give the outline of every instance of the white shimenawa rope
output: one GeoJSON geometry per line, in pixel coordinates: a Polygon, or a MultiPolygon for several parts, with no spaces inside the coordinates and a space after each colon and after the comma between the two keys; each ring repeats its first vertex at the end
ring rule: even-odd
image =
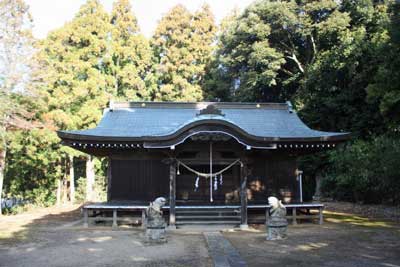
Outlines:
{"type": "Polygon", "coordinates": [[[182,162],[177,159],[177,160],[179,163],[181,165],[191,172],[197,175],[198,177],[202,177],[207,178],[215,176],[220,175],[229,169],[237,163],[240,162],[240,159],[238,159],[233,162],[225,168],[217,172],[213,173],[205,173],[199,172],[191,168],[182,162]]]}
{"type": "Polygon", "coordinates": [[[176,160],[178,164],[178,168],[177,172],[178,176],[180,173],[179,168],[180,164],[188,170],[197,175],[197,178],[195,184],[195,191],[197,191],[198,187],[199,177],[210,178],[210,202],[213,202],[213,192],[212,194],[213,188],[213,177],[214,179],[214,190],[218,190],[218,177],[216,176],[220,175],[220,185],[222,185],[222,173],[229,169],[234,165],[239,162],[241,162],[240,163],[242,167],[242,163],[239,158],[225,168],[217,172],[213,173],[213,168],[212,170],[213,165],[212,156],[212,142],[210,142],[210,172],[208,173],[203,173],[196,171],[177,159],[176,160]]]}

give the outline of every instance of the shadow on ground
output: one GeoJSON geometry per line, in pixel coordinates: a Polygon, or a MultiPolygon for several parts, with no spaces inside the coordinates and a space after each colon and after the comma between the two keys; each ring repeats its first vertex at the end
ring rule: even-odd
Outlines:
{"type": "Polygon", "coordinates": [[[339,213],[334,213],[327,211],[325,215],[325,221],[324,225],[302,224],[289,227],[287,239],[273,242],[265,240],[265,232],[243,234],[236,232],[227,232],[223,234],[237,248],[249,266],[292,266],[300,267],[304,266],[361,267],[374,267],[378,266],[389,267],[400,267],[400,226],[394,222],[374,220],[349,214],[339,213]]]}
{"type": "MultiPolygon", "coordinates": [[[[143,241],[143,230],[136,228],[122,228],[114,230],[107,226],[98,226],[87,229],[82,227],[80,211],[80,206],[61,209],[44,209],[36,213],[0,217],[0,266],[101,266],[212,266],[207,246],[200,230],[181,230],[168,233],[168,244],[147,247],[143,241]]],[[[249,266],[291,266],[300,267],[304,266],[361,267],[379,266],[388,267],[400,267],[400,228],[398,224],[385,221],[373,220],[350,214],[329,212],[325,213],[325,224],[321,225],[305,223],[289,227],[287,240],[267,242],[264,225],[247,232],[234,231],[222,233],[234,246],[249,266]]]]}
{"type": "Polygon", "coordinates": [[[19,266],[129,266],[211,266],[211,262],[203,236],[199,232],[193,233],[184,232],[177,234],[168,234],[168,244],[149,246],[143,242],[143,230],[138,228],[122,228],[114,230],[107,226],[96,226],[88,228],[82,228],[80,206],[62,210],[47,210],[34,214],[24,214],[0,218],[0,266],[10,267],[19,266]]]}

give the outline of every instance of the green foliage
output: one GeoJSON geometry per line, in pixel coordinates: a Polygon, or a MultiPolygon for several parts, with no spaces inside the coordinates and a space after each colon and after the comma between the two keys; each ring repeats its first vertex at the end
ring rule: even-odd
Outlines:
{"type": "Polygon", "coordinates": [[[400,119],[400,74],[398,70],[400,69],[400,3],[397,1],[391,5],[389,11],[390,21],[388,27],[388,33],[386,33],[376,37],[376,41],[378,44],[377,53],[382,60],[381,64],[377,67],[377,71],[373,81],[367,86],[368,99],[371,103],[378,102],[381,114],[392,129],[398,130],[400,119]]]}
{"type": "Polygon", "coordinates": [[[56,198],[54,192],[45,187],[40,187],[30,190],[26,191],[25,194],[25,198],[29,201],[30,201],[36,205],[34,206],[47,207],[53,205],[56,203],[56,198]]]}
{"type": "Polygon", "coordinates": [[[10,208],[5,208],[4,210],[4,214],[10,215],[14,215],[19,214],[25,212],[29,210],[30,205],[16,205],[10,208]]]}
{"type": "MultiPolygon", "coordinates": [[[[0,68],[0,122],[1,148],[7,148],[6,137],[9,141],[5,187],[7,194],[24,198],[44,207],[54,202],[56,181],[67,178],[68,156],[75,156],[75,173],[77,177],[85,176],[85,155],[70,148],[60,146],[54,130],[93,128],[97,124],[108,101],[112,98],[119,100],[196,101],[202,100],[247,101],[283,101],[292,100],[304,121],[313,128],[328,131],[348,131],[353,133],[354,139],[352,143],[332,153],[320,153],[303,159],[300,166],[304,170],[305,194],[311,197],[315,174],[323,171],[325,193],[336,198],[355,201],[399,203],[399,174],[395,164],[400,160],[399,142],[396,138],[400,117],[400,4],[394,1],[350,0],[337,1],[331,0],[283,1],[263,0],[254,2],[241,13],[235,12],[223,20],[217,32],[212,13],[207,4],[192,14],[182,4],[172,8],[160,21],[153,37],[149,41],[142,35],[128,0],[116,0],[111,13],[107,14],[98,0],[88,0],[70,22],[52,32],[37,44],[35,62],[41,68],[35,68],[25,60],[31,51],[30,20],[26,5],[21,1],[2,1],[0,8],[20,6],[18,16],[3,16],[0,20],[0,48],[22,46],[24,54],[12,49],[12,57],[2,57],[3,66],[22,65],[32,69],[33,82],[25,87],[27,93],[33,87],[37,93],[35,98],[28,94],[22,95],[16,90],[26,78],[18,68],[0,68]],[[9,132],[12,121],[5,119],[28,117],[41,122],[43,129],[9,132]],[[18,26],[16,39],[6,39],[2,33],[11,22],[18,26]]],[[[105,200],[105,160],[96,162],[96,174],[95,195],[98,200],[105,200]]],[[[76,195],[78,202],[85,199],[86,179],[81,178],[77,180],[76,195]]]]}
{"type": "Polygon", "coordinates": [[[400,170],[397,165],[400,161],[400,140],[392,137],[381,136],[368,141],[357,141],[333,152],[332,152],[329,160],[332,165],[328,170],[324,179],[322,189],[325,195],[331,196],[338,199],[369,203],[381,203],[400,204],[400,184],[398,180],[400,176],[400,170]]]}
{"type": "Polygon", "coordinates": [[[236,19],[226,26],[221,35],[217,53],[218,63],[214,65],[226,73],[222,76],[224,81],[229,80],[229,91],[233,93],[234,99],[242,101],[284,101],[290,99],[297,91],[301,85],[309,68],[313,63],[319,54],[323,52],[339,41],[339,36],[348,27],[350,19],[347,13],[339,11],[340,6],[333,0],[318,1],[257,1],[252,4],[236,19]]]}
{"type": "MultiPolygon", "coordinates": [[[[96,178],[94,186],[94,197],[93,199],[100,202],[103,202],[107,200],[107,194],[106,177],[102,175],[97,175],[96,178]]],[[[86,179],[85,177],[81,177],[76,181],[77,183],[75,194],[76,201],[77,203],[81,203],[85,202],[86,198],[86,179]]]]}
{"type": "Polygon", "coordinates": [[[156,61],[154,68],[155,77],[157,78],[158,88],[154,97],[155,100],[171,101],[197,101],[203,99],[203,93],[201,87],[205,73],[206,66],[211,59],[211,52],[215,28],[213,16],[208,6],[204,6],[193,15],[183,5],[178,5],[173,8],[161,19],[159,23],[152,41],[152,45],[156,61]]]}
{"type": "Polygon", "coordinates": [[[108,52],[108,38],[111,27],[109,16],[97,0],[88,0],[80,9],[74,19],[63,27],[50,33],[48,37],[41,42],[38,58],[41,64],[42,73],[37,75],[42,78],[42,92],[47,103],[48,111],[44,117],[58,127],[64,129],[73,129],[94,127],[101,117],[103,109],[109,100],[110,96],[115,95],[115,90],[112,77],[108,72],[108,66],[105,58],[108,52]]]}
{"type": "MultiPolygon", "coordinates": [[[[349,28],[342,32],[339,38],[340,42],[336,44],[332,44],[330,49],[318,55],[314,63],[309,69],[305,80],[297,98],[297,102],[301,108],[300,113],[304,120],[311,126],[318,129],[337,131],[351,131],[354,136],[366,138],[371,135],[385,132],[385,126],[376,101],[367,101],[367,94],[366,89],[371,82],[380,65],[384,60],[379,55],[379,46],[387,41],[385,26],[388,20],[385,6],[369,4],[362,9],[364,13],[368,13],[368,19],[362,20],[358,19],[359,13],[352,18],[349,28]]],[[[352,7],[348,2],[347,6],[350,15],[354,14],[352,7]]],[[[356,10],[361,10],[358,5],[356,10]]]]}
{"type": "Polygon", "coordinates": [[[62,169],[60,165],[62,161],[62,156],[58,150],[59,146],[59,140],[54,132],[47,129],[35,129],[30,131],[18,131],[10,135],[9,152],[7,159],[7,167],[5,181],[6,190],[11,196],[24,198],[23,199],[45,206],[53,202],[55,194],[55,180],[62,176],[62,169]]]}
{"type": "Polygon", "coordinates": [[[119,0],[115,2],[111,15],[111,24],[112,26],[110,34],[110,50],[106,56],[106,60],[109,64],[108,68],[113,77],[114,81],[115,92],[118,98],[125,100],[130,100],[134,101],[143,100],[151,100],[152,94],[151,78],[147,77],[150,66],[152,62],[152,51],[148,40],[143,35],[139,33],[139,29],[136,18],[131,11],[131,6],[128,0],[119,0]]]}
{"type": "Polygon", "coordinates": [[[80,178],[76,180],[76,185],[77,183],[75,194],[75,198],[77,203],[81,203],[85,202],[86,196],[85,198],[86,192],[86,178],[84,177],[80,177],[80,178]]]}

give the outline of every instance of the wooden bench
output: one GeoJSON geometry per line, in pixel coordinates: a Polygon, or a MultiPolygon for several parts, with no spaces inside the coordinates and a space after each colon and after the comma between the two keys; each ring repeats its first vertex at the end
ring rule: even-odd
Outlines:
{"type": "MultiPolygon", "coordinates": [[[[141,214],[141,227],[144,228],[146,220],[146,210],[149,205],[137,204],[125,204],[103,203],[93,204],[84,205],[82,209],[84,223],[84,227],[88,227],[90,222],[99,220],[104,221],[112,221],[112,227],[114,228],[118,227],[118,221],[131,221],[131,219],[122,217],[118,218],[118,212],[131,211],[139,211],[141,214]],[[112,211],[112,218],[104,217],[99,218],[95,216],[99,214],[103,211],[112,211]],[[89,214],[90,210],[92,213],[90,218],[89,214]]],[[[319,203],[300,203],[298,204],[286,204],[285,207],[292,212],[287,218],[292,220],[292,224],[296,225],[299,219],[318,219],[319,224],[323,224],[323,213],[324,205],[319,203]],[[306,209],[308,213],[312,210],[317,210],[316,214],[299,214],[298,211],[306,209]]],[[[270,205],[264,204],[250,204],[247,208],[248,210],[255,209],[260,209],[265,210],[265,222],[268,221],[270,205]]],[[[213,206],[201,206],[203,208],[215,209],[216,208],[233,208],[240,209],[240,205],[231,205],[213,206]]],[[[176,206],[176,209],[183,209],[199,207],[199,206],[176,206]]],[[[164,206],[162,210],[169,210],[169,206],[164,206]]]]}
{"type": "Polygon", "coordinates": [[[118,225],[118,221],[130,221],[130,219],[122,218],[118,218],[118,211],[141,211],[141,225],[144,229],[146,217],[145,213],[148,206],[144,205],[114,205],[110,203],[101,203],[99,204],[92,204],[84,205],[82,209],[83,215],[84,227],[88,228],[90,221],[95,221],[100,219],[95,217],[89,217],[89,213],[90,211],[94,212],[99,211],[112,211],[113,216],[110,218],[105,217],[99,218],[103,221],[112,221],[112,227],[117,229],[118,225]]]}
{"type": "MultiPolygon", "coordinates": [[[[288,211],[290,210],[292,211],[292,215],[287,215],[287,218],[292,220],[292,224],[296,226],[298,218],[299,219],[318,219],[319,225],[323,224],[323,213],[324,205],[320,203],[301,203],[297,204],[286,204],[284,205],[288,211]],[[317,214],[303,214],[302,215],[298,214],[298,211],[303,209],[307,210],[307,213],[308,213],[312,210],[317,210],[317,214]]],[[[265,222],[267,222],[269,217],[269,213],[270,205],[267,205],[262,204],[258,205],[248,205],[248,209],[265,209],[265,222]]]]}

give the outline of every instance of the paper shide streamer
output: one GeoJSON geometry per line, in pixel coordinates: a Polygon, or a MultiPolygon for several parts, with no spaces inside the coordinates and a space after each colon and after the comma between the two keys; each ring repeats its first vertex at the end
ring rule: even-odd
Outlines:
{"type": "Polygon", "coordinates": [[[179,168],[181,165],[189,171],[197,175],[197,177],[195,183],[195,187],[194,191],[196,192],[198,190],[199,184],[199,177],[203,177],[207,179],[209,178],[210,198],[210,202],[213,202],[213,197],[212,192],[214,188],[214,191],[218,190],[218,175],[219,177],[219,183],[222,187],[223,181],[222,173],[223,173],[229,169],[237,163],[240,163],[242,167],[243,163],[238,159],[236,160],[230,164],[228,166],[217,172],[213,173],[213,169],[212,148],[212,142],[210,142],[210,171],[209,173],[205,173],[199,172],[190,167],[184,163],[175,158],[175,161],[176,159],[178,165],[177,172],[179,176],[180,172],[179,168]]]}

